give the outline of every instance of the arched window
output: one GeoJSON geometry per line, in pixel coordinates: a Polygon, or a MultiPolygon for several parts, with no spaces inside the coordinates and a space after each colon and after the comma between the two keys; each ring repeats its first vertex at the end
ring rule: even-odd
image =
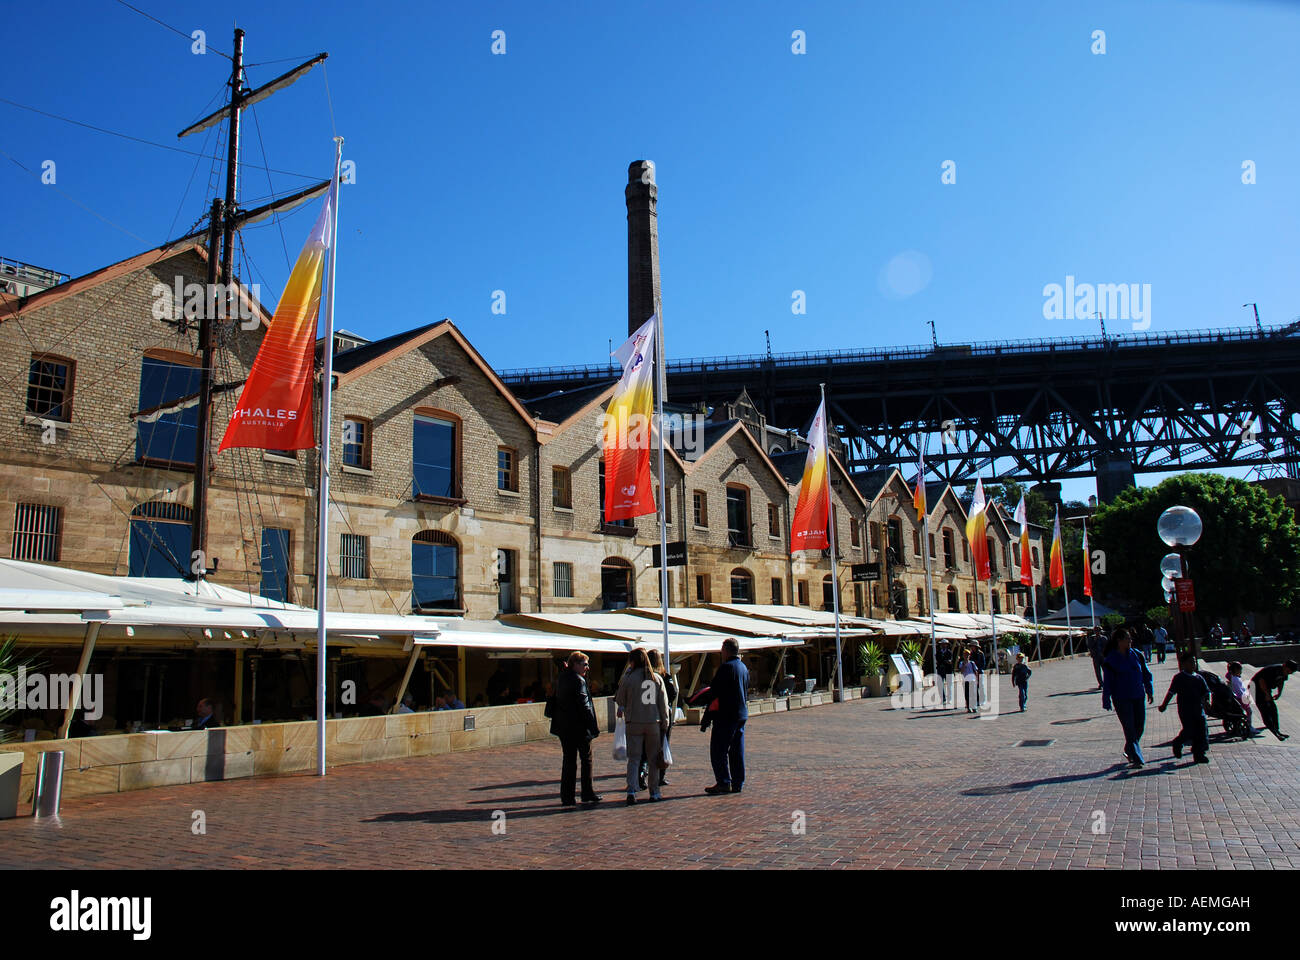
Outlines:
{"type": "Polygon", "coordinates": [[[947,608],[948,612],[956,613],[960,612],[959,605],[959,596],[957,588],[949,586],[947,590],[947,608]]]}
{"type": "Polygon", "coordinates": [[[441,531],[425,530],[415,534],[412,541],[412,610],[418,613],[460,610],[462,606],[459,580],[460,568],[460,547],[455,538],[441,531]]]}
{"type": "Polygon", "coordinates": [[[737,604],[753,604],[755,600],[753,575],[743,568],[737,568],[732,571],[730,576],[731,592],[731,602],[737,604]]]}
{"type": "Polygon", "coordinates": [[[992,612],[995,614],[1001,613],[1001,601],[1000,592],[994,591],[991,596],[992,602],[992,612]]]}
{"type": "Polygon", "coordinates": [[[602,609],[622,609],[635,605],[634,590],[633,568],[627,560],[617,557],[607,557],[601,566],[602,602],[602,609]]]}
{"type": "Polygon", "coordinates": [[[192,513],[190,508],[181,504],[164,502],[150,502],[141,504],[132,510],[130,522],[129,551],[129,575],[135,577],[164,577],[171,578],[188,576],[192,570],[191,547],[191,531],[192,513]]]}

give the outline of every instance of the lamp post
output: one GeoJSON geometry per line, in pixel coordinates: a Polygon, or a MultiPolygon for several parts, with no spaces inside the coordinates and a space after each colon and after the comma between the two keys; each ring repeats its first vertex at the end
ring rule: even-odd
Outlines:
{"type": "Polygon", "coordinates": [[[1199,642],[1195,635],[1189,615],[1185,617],[1178,597],[1177,580],[1186,579],[1187,565],[1179,548],[1193,546],[1200,538],[1203,528],[1200,517],[1193,509],[1183,506],[1173,506],[1163,512],[1157,520],[1157,533],[1163,542],[1175,550],[1162,559],[1160,566],[1165,578],[1172,586],[1172,590],[1166,587],[1167,592],[1174,594],[1171,603],[1171,618],[1175,631],[1175,643],[1180,652],[1189,643],[1195,658],[1199,659],[1199,642]]]}

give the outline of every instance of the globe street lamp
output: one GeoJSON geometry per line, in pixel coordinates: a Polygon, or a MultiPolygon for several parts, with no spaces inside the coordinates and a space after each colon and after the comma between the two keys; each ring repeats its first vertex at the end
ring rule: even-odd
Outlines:
{"type": "Polygon", "coordinates": [[[1174,580],[1187,578],[1187,566],[1182,555],[1180,548],[1194,545],[1201,537],[1203,526],[1199,515],[1190,507],[1178,505],[1166,509],[1159,517],[1157,523],[1157,533],[1164,543],[1174,549],[1161,560],[1160,568],[1166,579],[1162,584],[1168,593],[1175,594],[1171,600],[1171,619],[1175,628],[1175,643],[1179,650],[1189,641],[1194,656],[1199,658],[1199,643],[1191,627],[1190,619],[1181,611],[1174,580]]]}

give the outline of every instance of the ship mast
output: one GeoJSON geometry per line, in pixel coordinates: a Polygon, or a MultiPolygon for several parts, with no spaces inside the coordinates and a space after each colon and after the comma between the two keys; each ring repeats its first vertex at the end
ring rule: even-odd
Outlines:
{"type": "Polygon", "coordinates": [[[214,199],[209,218],[207,257],[207,288],[199,322],[198,337],[201,362],[198,398],[198,424],[194,463],[195,474],[192,501],[192,531],[189,576],[200,581],[216,566],[207,553],[208,513],[208,494],[211,454],[213,376],[215,365],[215,327],[217,311],[227,324],[237,313],[234,308],[233,249],[235,231],[240,224],[296,205],[322,193],[329,185],[329,180],[246,215],[239,211],[237,200],[241,111],[287,86],[328,57],[324,52],[255,90],[245,90],[243,82],[243,60],[244,30],[235,28],[229,104],[178,133],[178,139],[206,129],[224,120],[228,123],[226,180],[224,200],[214,199]],[[223,298],[220,309],[217,303],[218,290],[223,298]],[[217,288],[219,263],[221,287],[217,288]]]}

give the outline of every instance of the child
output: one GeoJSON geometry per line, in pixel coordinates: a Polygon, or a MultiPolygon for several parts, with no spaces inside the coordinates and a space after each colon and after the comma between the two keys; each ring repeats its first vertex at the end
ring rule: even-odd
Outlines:
{"type": "Polygon", "coordinates": [[[1179,656],[1180,671],[1172,680],[1168,691],[1158,710],[1164,712],[1170,699],[1177,695],[1177,707],[1182,729],[1172,744],[1174,756],[1180,759],[1184,742],[1191,744],[1196,763],[1209,763],[1208,752],[1208,732],[1204,711],[1209,699],[1209,690],[1205,681],[1196,670],[1196,659],[1190,651],[1185,651],[1179,656]]]}
{"type": "Polygon", "coordinates": [[[1012,684],[1019,689],[1019,702],[1020,712],[1025,712],[1028,693],[1028,681],[1032,673],[1026,662],[1025,655],[1017,652],[1016,662],[1012,672],[1012,684]]]}
{"type": "Polygon", "coordinates": [[[1253,737],[1260,735],[1253,727],[1252,722],[1253,713],[1251,705],[1252,701],[1242,678],[1242,664],[1237,661],[1233,661],[1228,664],[1227,679],[1232,693],[1245,712],[1248,736],[1253,737]]]}

